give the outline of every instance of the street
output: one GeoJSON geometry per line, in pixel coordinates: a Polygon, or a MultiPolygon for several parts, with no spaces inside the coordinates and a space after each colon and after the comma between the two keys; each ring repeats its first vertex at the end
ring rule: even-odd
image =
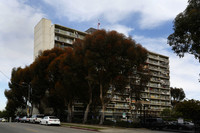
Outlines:
{"type": "Polygon", "coordinates": [[[37,124],[21,123],[0,123],[0,133],[86,133],[90,132],[95,133],[94,131],[91,131],[76,129],[64,127],[54,126],[46,126],[37,124]]]}
{"type": "MultiPolygon", "coordinates": [[[[57,126],[46,126],[37,124],[21,123],[11,123],[7,122],[9,123],[0,123],[0,133],[91,133],[98,133],[95,131],[91,131],[80,129],[71,128],[67,127],[57,126]]],[[[142,128],[111,128],[108,127],[104,129],[99,131],[99,132],[106,133],[171,133],[173,132],[160,131],[150,130],[142,128]]]]}

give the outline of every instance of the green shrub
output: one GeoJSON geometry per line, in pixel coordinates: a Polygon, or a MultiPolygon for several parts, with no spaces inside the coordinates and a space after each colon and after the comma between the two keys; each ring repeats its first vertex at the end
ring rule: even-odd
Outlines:
{"type": "Polygon", "coordinates": [[[134,128],[141,128],[142,126],[140,122],[133,122],[132,124],[131,122],[131,127],[134,128]]]}
{"type": "Polygon", "coordinates": [[[99,120],[95,119],[90,119],[89,121],[88,119],[86,123],[89,124],[99,124],[99,120]]]}
{"type": "Polygon", "coordinates": [[[116,124],[116,126],[123,127],[131,127],[131,123],[130,123],[127,121],[117,121],[116,124]]]}
{"type": "Polygon", "coordinates": [[[103,124],[104,125],[110,125],[114,126],[115,124],[116,123],[110,120],[105,120],[103,124]]]}
{"type": "Polygon", "coordinates": [[[75,123],[82,123],[84,121],[80,118],[75,118],[77,117],[73,118],[72,122],[75,123]]]}

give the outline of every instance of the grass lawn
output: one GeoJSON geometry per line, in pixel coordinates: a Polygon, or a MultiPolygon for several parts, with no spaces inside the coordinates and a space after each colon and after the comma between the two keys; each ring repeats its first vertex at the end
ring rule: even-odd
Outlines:
{"type": "Polygon", "coordinates": [[[87,125],[82,125],[67,123],[61,123],[61,126],[69,127],[80,128],[94,130],[98,130],[96,131],[101,130],[105,128],[91,126],[87,125]]]}

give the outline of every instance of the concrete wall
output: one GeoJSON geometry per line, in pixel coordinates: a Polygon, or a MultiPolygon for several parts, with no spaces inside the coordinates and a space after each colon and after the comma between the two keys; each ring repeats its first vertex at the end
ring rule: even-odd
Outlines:
{"type": "Polygon", "coordinates": [[[42,18],[36,26],[35,25],[34,32],[34,59],[43,51],[48,49],[52,49],[54,46],[54,42],[52,41],[54,38],[54,26],[52,25],[50,20],[43,18],[43,20],[42,18]]]}

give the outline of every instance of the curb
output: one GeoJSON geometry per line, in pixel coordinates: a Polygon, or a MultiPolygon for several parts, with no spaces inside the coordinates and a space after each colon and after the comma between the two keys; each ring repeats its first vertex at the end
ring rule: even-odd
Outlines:
{"type": "Polygon", "coordinates": [[[101,132],[98,130],[94,129],[84,128],[72,126],[70,126],[70,128],[79,129],[91,131],[101,132]]]}

